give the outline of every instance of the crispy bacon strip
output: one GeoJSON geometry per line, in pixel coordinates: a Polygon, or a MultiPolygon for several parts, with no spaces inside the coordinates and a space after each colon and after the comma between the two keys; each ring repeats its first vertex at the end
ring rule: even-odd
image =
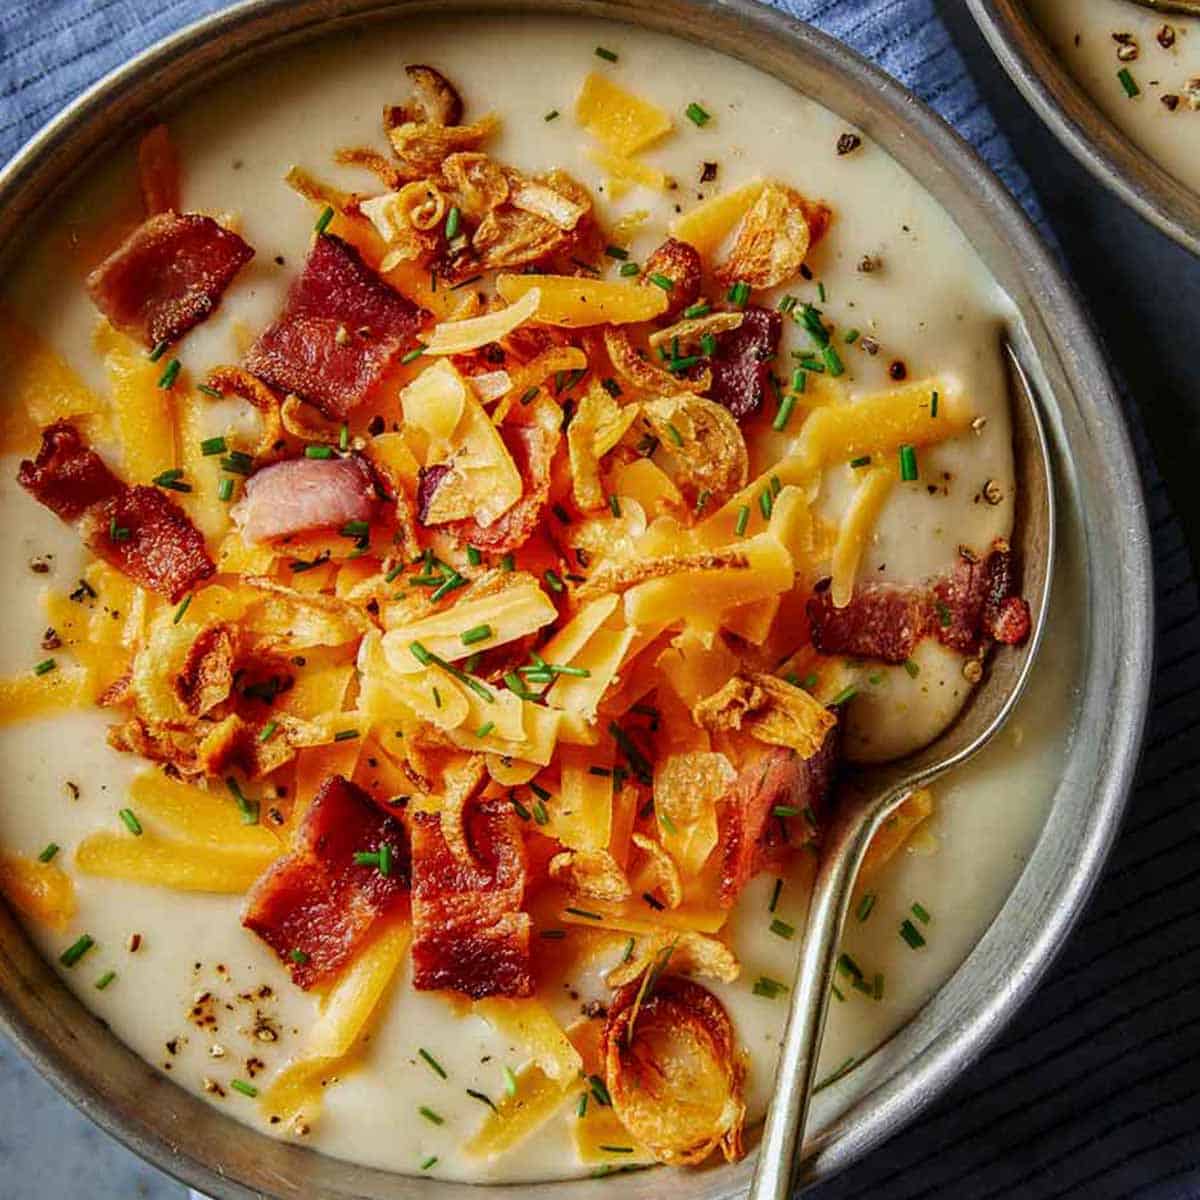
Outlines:
{"type": "Polygon", "coordinates": [[[173,342],[212,314],[235,275],[255,253],[243,239],[205,215],[162,212],[147,219],[122,245],[88,276],[87,287],[94,302],[112,324],[152,348],[162,342],[173,342]]]}
{"type": "Polygon", "coordinates": [[[858,588],[847,607],[835,608],[826,581],[819,585],[807,605],[814,645],[821,653],[880,659],[893,664],[906,661],[922,638],[931,636],[963,654],[976,654],[985,639],[1020,646],[1029,635],[1031,620],[1027,602],[1015,594],[1014,561],[1008,543],[999,538],[984,558],[962,552],[952,572],[924,585],[872,584],[858,588]]]}
{"type": "Polygon", "coordinates": [[[315,405],[328,419],[341,420],[367,397],[402,353],[409,349],[427,314],[369,270],[356,250],[336,236],[318,235],[301,275],[293,283],[283,312],[260,336],[247,354],[246,367],[277,390],[294,393],[315,405]]]}
{"type": "Polygon", "coordinates": [[[777,350],[782,330],[782,318],[779,312],[752,305],[745,309],[742,323],[737,328],[716,334],[716,351],[709,361],[712,383],[708,393],[711,399],[723,405],[740,421],[760,410],[769,387],[770,362],[777,350]]]}
{"type": "Polygon", "coordinates": [[[290,969],[294,982],[306,989],[330,979],[347,964],[376,920],[398,908],[408,896],[410,873],[407,837],[402,823],[382,812],[364,791],[338,775],[325,780],[304,816],[293,852],[273,864],[255,884],[247,898],[242,924],[262,937],[290,969]],[[356,865],[355,852],[377,852],[382,844],[390,847],[390,871],[386,876],[374,865],[356,865]]]}
{"type": "Polygon", "coordinates": [[[464,863],[444,840],[440,814],[414,813],[412,820],[413,856],[413,947],[414,986],[419,990],[452,989],[477,999],[489,995],[530,996],[535,988],[530,966],[530,917],[520,910],[526,883],[525,853],[516,813],[506,801],[474,801],[464,812],[464,829],[472,860],[464,863]]]}
{"type": "Polygon", "coordinates": [[[60,421],[44,430],[42,444],[35,460],[21,462],[17,481],[36,499],[69,523],[76,524],[90,550],[139,583],[175,602],[216,570],[202,537],[182,508],[156,488],[128,485],[116,477],[69,423],[60,421]]]}
{"type": "Polygon", "coordinates": [[[720,901],[723,907],[732,907],[745,884],[770,863],[776,861],[792,847],[804,844],[817,832],[807,820],[810,812],[820,825],[833,784],[836,765],[838,737],[835,725],[816,754],[806,760],[789,747],[767,747],[742,769],[726,795],[718,804],[719,842],[721,848],[720,901]],[[798,811],[799,815],[775,819],[776,805],[798,811]]]}

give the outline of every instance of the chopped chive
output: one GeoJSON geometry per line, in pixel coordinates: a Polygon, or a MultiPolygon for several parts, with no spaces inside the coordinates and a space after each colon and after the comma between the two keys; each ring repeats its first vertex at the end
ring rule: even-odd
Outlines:
{"type": "Polygon", "coordinates": [[[931,418],[936,418],[938,415],[939,399],[939,394],[937,390],[933,390],[931,394],[930,409],[930,414],[931,418]]]}
{"type": "Polygon", "coordinates": [[[176,610],[173,617],[173,624],[178,624],[186,613],[192,601],[192,594],[188,594],[179,605],[176,610]]]}
{"type": "Polygon", "coordinates": [[[768,908],[769,912],[775,913],[784,882],[782,878],[777,878],[774,885],[768,908]]]}
{"type": "Polygon", "coordinates": [[[547,569],[544,573],[543,577],[548,586],[555,592],[562,592],[566,589],[561,577],[552,569],[547,569]]]}
{"type": "Polygon", "coordinates": [[[423,355],[425,350],[425,346],[419,346],[410,350],[403,355],[400,360],[402,365],[406,365],[411,363],[423,355]]]}
{"type": "Polygon", "coordinates": [[[197,389],[203,394],[214,399],[224,399],[223,393],[214,387],[208,384],[200,384],[197,389]]]}
{"type": "Polygon", "coordinates": [[[478,1090],[467,1088],[466,1094],[482,1103],[486,1105],[494,1112],[498,1112],[495,1103],[484,1093],[478,1090]]]}
{"type": "Polygon", "coordinates": [[[439,1161],[438,1156],[432,1154],[421,1163],[419,1169],[425,1171],[430,1169],[439,1161]]]}
{"type": "Polygon", "coordinates": [[[867,892],[862,897],[856,911],[856,915],[859,922],[864,922],[868,919],[876,904],[877,900],[877,895],[873,892],[867,892]]]}
{"type": "Polygon", "coordinates": [[[131,533],[129,528],[118,526],[115,517],[110,518],[109,531],[109,537],[111,541],[116,542],[129,540],[131,533]]]}
{"type": "Polygon", "coordinates": [[[453,240],[459,233],[461,222],[461,214],[458,206],[452,206],[448,212],[445,223],[445,235],[448,240],[453,240]]]}
{"type": "MultiPolygon", "coordinates": [[[[796,397],[793,392],[785,395],[772,424],[773,429],[777,432],[785,432],[796,403],[796,397]]],[[[803,379],[803,373],[800,378],[803,379]]]]}
{"type": "Polygon", "coordinates": [[[334,451],[331,446],[323,445],[309,445],[305,447],[305,456],[310,459],[325,460],[331,459],[334,455],[334,451]]]}
{"type": "Polygon", "coordinates": [[[876,972],[874,976],[872,990],[873,999],[880,1002],[883,998],[884,992],[884,974],[876,972]]]}
{"type": "Polygon", "coordinates": [[[476,626],[464,632],[460,635],[463,645],[471,645],[489,638],[493,636],[493,632],[492,627],[488,624],[484,623],[476,626]]]}
{"type": "Polygon", "coordinates": [[[785,922],[778,918],[774,918],[771,922],[769,927],[771,932],[785,939],[789,940],[793,938],[795,933],[795,927],[789,923],[785,922]]]}
{"type": "Polygon", "coordinates": [[[135,836],[141,836],[143,833],[143,828],[134,812],[129,808],[120,809],[118,815],[131,834],[135,836]]]}
{"type": "Polygon", "coordinates": [[[339,449],[343,451],[349,450],[349,432],[348,423],[343,422],[339,431],[339,449]]]}
{"type": "Polygon", "coordinates": [[[181,363],[179,359],[173,357],[167,365],[159,379],[157,385],[161,389],[168,389],[173,386],[178,376],[181,369],[181,363]]]}
{"type": "Polygon", "coordinates": [[[160,360],[166,352],[170,344],[168,341],[164,340],[157,343],[148,355],[149,361],[156,362],[160,360]]]}
{"type": "Polygon", "coordinates": [[[605,248],[604,252],[607,256],[617,260],[623,261],[628,259],[629,255],[627,250],[621,247],[609,243],[605,248]]]}
{"type": "Polygon", "coordinates": [[[685,443],[681,433],[673,423],[668,422],[666,428],[668,435],[673,443],[678,447],[682,447],[685,443]]]}
{"type": "Polygon", "coordinates": [[[553,121],[555,119],[560,115],[558,110],[554,109],[546,113],[543,119],[547,122],[553,121]]]}
{"type": "Polygon", "coordinates": [[[257,801],[252,801],[245,796],[235,777],[231,776],[226,779],[226,785],[233,797],[242,816],[242,823],[248,825],[257,824],[259,819],[259,805],[257,801]]]}
{"type": "Polygon", "coordinates": [[[358,729],[345,729],[336,733],[333,740],[336,742],[341,742],[355,739],[360,736],[358,729]]]}
{"type": "Polygon", "coordinates": [[[332,206],[326,205],[319,216],[314,227],[314,232],[318,235],[324,234],[327,228],[333,219],[335,212],[332,206]]]}
{"type": "Polygon", "coordinates": [[[852,469],[856,469],[870,465],[872,460],[871,455],[864,455],[850,460],[849,465],[852,469]]]}
{"type": "Polygon", "coordinates": [[[218,499],[224,502],[228,502],[232,497],[235,485],[233,479],[229,477],[225,477],[220,480],[217,491],[218,499]]]}
{"type": "Polygon", "coordinates": [[[624,277],[628,277],[636,275],[641,271],[639,265],[633,262],[625,261],[619,269],[619,274],[624,277]]]}
{"type": "Polygon", "coordinates": [[[821,303],[826,303],[827,295],[825,286],[823,282],[818,281],[818,296],[821,303]]]}
{"type": "Polygon", "coordinates": [[[179,468],[175,468],[162,472],[153,478],[152,483],[158,487],[183,493],[189,493],[193,490],[191,485],[182,480],[183,470],[179,468]]]}
{"type": "Polygon", "coordinates": [[[627,963],[632,959],[635,946],[635,940],[631,935],[627,940],[621,961],[621,963],[627,963]]]}
{"type": "Polygon", "coordinates": [[[620,500],[617,494],[613,493],[608,496],[609,507],[614,517],[620,518],[622,514],[622,510],[620,500]]]}
{"type": "Polygon", "coordinates": [[[738,514],[735,526],[735,532],[737,536],[741,536],[745,534],[749,519],[750,513],[750,509],[748,505],[743,505],[739,507],[738,514]]]}
{"type": "Polygon", "coordinates": [[[790,805],[778,804],[772,807],[772,815],[776,817],[783,818],[795,817],[800,815],[803,810],[799,807],[790,805]]]}
{"type": "Polygon", "coordinates": [[[950,609],[940,598],[935,601],[935,610],[938,616],[940,627],[947,628],[952,624],[953,616],[950,609]]]}
{"type": "Polygon", "coordinates": [[[60,847],[55,842],[49,842],[38,856],[38,861],[42,863],[50,863],[59,851],[60,847]]]}
{"type": "Polygon", "coordinates": [[[830,377],[837,377],[844,374],[844,366],[837,351],[832,344],[828,344],[822,348],[822,354],[830,377]]]}
{"type": "Polygon", "coordinates": [[[634,1151],[632,1146],[619,1146],[602,1144],[597,1147],[602,1151],[618,1154],[632,1154],[634,1151]]]}
{"type": "Polygon", "coordinates": [[[920,669],[917,663],[910,659],[906,659],[902,665],[910,677],[916,678],[919,673],[920,669]]]}
{"type": "Polygon", "coordinates": [[[899,930],[901,936],[911,949],[918,949],[926,944],[926,939],[907,917],[902,923],[899,930]]]}
{"type": "Polygon", "coordinates": [[[238,1079],[233,1079],[230,1083],[231,1088],[250,1098],[254,1098],[258,1096],[258,1088],[248,1082],[238,1079]]]}
{"type": "Polygon", "coordinates": [[[444,1119],[436,1112],[427,1106],[423,1105],[418,1107],[418,1111],[420,1115],[433,1124],[440,1125],[444,1124],[444,1119]]]}
{"type": "Polygon", "coordinates": [[[850,345],[854,344],[860,336],[860,331],[856,328],[851,328],[850,330],[846,331],[843,337],[844,344],[850,345]]]}
{"type": "Polygon", "coordinates": [[[653,273],[648,276],[648,281],[666,292],[671,292],[675,286],[675,282],[669,277],[660,273],[653,273]]]}
{"type": "Polygon", "coordinates": [[[542,800],[538,799],[533,806],[532,813],[534,821],[538,826],[546,826],[549,822],[549,814],[542,800]]]}
{"type": "Polygon", "coordinates": [[[839,955],[837,962],[838,969],[845,975],[850,978],[863,978],[863,973],[851,956],[844,952],[839,955]]]}
{"type": "Polygon", "coordinates": [[[617,62],[619,57],[618,54],[602,46],[597,46],[594,52],[597,57],[609,62],[617,62]]]}
{"type": "Polygon", "coordinates": [[[419,1054],[436,1074],[437,1074],[443,1079],[447,1079],[448,1075],[442,1066],[432,1055],[426,1048],[419,1048],[419,1054]]]}
{"type": "Polygon", "coordinates": [[[798,301],[796,296],[788,294],[781,298],[778,304],[778,310],[785,315],[790,315],[794,309],[798,301]]]}
{"type": "Polygon", "coordinates": [[[553,505],[552,510],[555,516],[563,525],[567,525],[571,524],[571,519],[570,515],[560,502],[553,505]]]}
{"type": "Polygon", "coordinates": [[[115,970],[108,970],[101,975],[96,981],[94,985],[97,990],[105,990],[117,977],[115,970]]]}
{"type": "Polygon", "coordinates": [[[773,510],[773,497],[770,489],[765,489],[760,494],[758,500],[760,510],[764,519],[769,520],[773,510]]]}
{"type": "Polygon", "coordinates": [[[495,722],[489,720],[480,726],[475,732],[475,736],[481,739],[489,735],[495,728],[495,722]]]}
{"type": "Polygon", "coordinates": [[[59,960],[62,965],[69,968],[75,966],[96,943],[90,935],[85,933],[73,944],[60,954],[59,960]]]}
{"type": "Polygon", "coordinates": [[[845,994],[837,987],[836,983],[831,983],[831,990],[836,999],[840,1002],[845,1002],[845,994]]]}
{"type": "Polygon", "coordinates": [[[220,466],[223,470],[238,474],[247,475],[252,473],[254,465],[252,456],[244,452],[235,450],[230,452],[220,460],[220,466]]]}
{"type": "Polygon", "coordinates": [[[695,515],[698,516],[701,514],[711,498],[711,491],[708,489],[703,489],[699,494],[695,506],[695,515]]]}
{"type": "Polygon", "coordinates": [[[222,436],[218,436],[205,439],[200,442],[200,447],[202,455],[207,456],[211,456],[225,453],[227,448],[226,439],[222,436]]]}
{"type": "Polygon", "coordinates": [[[430,596],[430,600],[435,603],[439,601],[451,592],[467,584],[468,580],[458,572],[454,572],[441,583],[430,596]]]}
{"type": "Polygon", "coordinates": [[[753,994],[773,999],[785,993],[789,990],[787,986],[780,982],[765,976],[760,976],[753,985],[753,994]]]}
{"type": "Polygon", "coordinates": [[[341,527],[340,534],[342,537],[353,538],[357,539],[368,536],[370,532],[370,526],[367,521],[359,520],[353,520],[346,523],[341,527]]]}
{"type": "Polygon", "coordinates": [[[715,336],[710,333],[705,333],[700,340],[700,347],[703,355],[711,358],[715,355],[717,348],[717,344],[715,336]]]}
{"type": "Polygon", "coordinates": [[[355,851],[352,857],[355,865],[378,868],[380,861],[380,856],[378,851],[355,851]]]}
{"type": "Polygon", "coordinates": [[[586,1115],[588,1103],[589,1093],[585,1091],[581,1093],[577,1104],[576,1111],[577,1118],[582,1119],[586,1115]]]}
{"type": "Polygon", "coordinates": [[[42,676],[56,669],[57,663],[53,657],[40,662],[34,666],[33,673],[37,676],[42,676]]]}
{"type": "Polygon", "coordinates": [[[727,294],[727,300],[738,307],[744,307],[748,301],[750,289],[749,284],[744,281],[736,281],[730,288],[727,294]]]}
{"type": "Polygon", "coordinates": [[[916,481],[919,476],[916,453],[913,446],[905,444],[899,447],[900,476],[902,481],[916,481]]]}
{"type": "Polygon", "coordinates": [[[682,316],[686,319],[695,319],[707,315],[711,310],[711,305],[706,301],[701,301],[692,305],[684,310],[682,316]]]}
{"type": "Polygon", "coordinates": [[[511,1068],[506,1064],[502,1066],[502,1072],[504,1079],[504,1085],[506,1093],[510,1096],[515,1096],[517,1091],[517,1077],[511,1068]]]}
{"type": "Polygon", "coordinates": [[[391,845],[385,842],[380,844],[378,854],[378,868],[380,875],[386,877],[390,876],[393,859],[391,845]]]}
{"type": "Polygon", "coordinates": [[[566,931],[559,929],[545,929],[540,931],[539,936],[545,939],[552,940],[563,940],[566,936],[566,931]]]}
{"type": "Polygon", "coordinates": [[[855,685],[849,685],[840,692],[829,703],[829,707],[837,708],[857,695],[858,689],[855,685]]]}
{"type": "Polygon", "coordinates": [[[708,123],[711,118],[710,114],[701,106],[697,103],[693,102],[689,103],[685,111],[686,115],[697,127],[701,127],[708,123]]]}
{"type": "Polygon", "coordinates": [[[602,1077],[595,1074],[588,1076],[588,1081],[591,1094],[601,1106],[608,1107],[612,1106],[611,1096],[602,1077]]]}
{"type": "Polygon", "coordinates": [[[1128,68],[1123,68],[1117,73],[1117,77],[1121,84],[1126,94],[1127,98],[1131,99],[1137,97],[1140,93],[1140,89],[1128,68]]]}
{"type": "Polygon", "coordinates": [[[672,819],[666,811],[661,811],[656,813],[659,820],[668,833],[675,835],[679,832],[672,819]]]}
{"type": "Polygon", "coordinates": [[[259,743],[267,743],[278,729],[278,722],[273,720],[265,725],[259,734],[257,739],[259,743]]]}
{"type": "Polygon", "coordinates": [[[781,481],[778,475],[772,474],[769,481],[770,493],[773,499],[777,497],[781,491],[783,486],[781,481]]]}
{"type": "Polygon", "coordinates": [[[478,566],[482,561],[482,553],[477,547],[469,545],[467,548],[467,556],[469,564],[473,566],[478,566]]]}
{"type": "Polygon", "coordinates": [[[931,915],[920,903],[914,902],[911,906],[911,912],[924,924],[929,924],[931,920],[931,915]]]}

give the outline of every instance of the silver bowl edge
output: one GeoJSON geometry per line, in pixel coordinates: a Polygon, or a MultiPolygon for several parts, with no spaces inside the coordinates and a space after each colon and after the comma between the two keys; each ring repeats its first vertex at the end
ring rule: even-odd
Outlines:
{"type": "MultiPolygon", "coordinates": [[[[74,101],[0,171],[0,261],[15,251],[19,231],[53,195],[149,113],[178,99],[181,92],[286,41],[371,19],[453,11],[546,12],[599,16],[682,35],[743,59],[813,95],[884,147],[948,209],[1021,313],[1011,335],[1047,405],[1049,434],[1058,459],[1063,539],[1086,565],[1087,629],[1078,693],[1084,699],[1045,828],[1017,884],[993,925],[952,978],[887,1046],[822,1094],[821,1126],[805,1182],[830,1177],[907,1123],[964,1073],[1033,991],[1089,899],[1119,826],[1133,778],[1148,705],[1153,656],[1152,576],[1148,528],[1134,456],[1107,367],[1069,285],[1026,217],[983,161],[950,127],[882,71],[824,33],[749,0],[419,0],[247,0],[173,34],[110,74],[74,101]]],[[[395,1175],[327,1158],[244,1128],[170,1082],[123,1046],[67,990],[0,906],[0,1027],[58,1089],[101,1127],[155,1165],[210,1196],[238,1200],[267,1196],[291,1200],[478,1200],[476,1187],[395,1175]]],[[[632,1200],[732,1200],[749,1184],[749,1163],[697,1173],[623,1175],[622,1194],[632,1200]]],[[[580,1200],[611,1194],[611,1180],[494,1187],[489,1195],[580,1200]]]]}
{"type": "Polygon", "coordinates": [[[967,5],[996,56],[1020,92],[1068,151],[1100,182],[1111,190],[1145,219],[1194,254],[1200,255],[1200,195],[1179,181],[1115,127],[1057,58],[1032,20],[1022,0],[967,0],[967,5]]]}

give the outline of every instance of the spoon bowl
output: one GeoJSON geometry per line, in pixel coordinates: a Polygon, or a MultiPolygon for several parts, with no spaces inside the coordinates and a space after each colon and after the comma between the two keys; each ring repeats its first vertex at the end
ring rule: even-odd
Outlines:
{"type": "Polygon", "coordinates": [[[1200,16],[1200,0],[1133,0],[1133,2],[1142,6],[1163,12],[1195,16],[1200,16]]]}
{"type": "Polygon", "coordinates": [[[1012,346],[1006,340],[1003,348],[1010,372],[1017,496],[1012,543],[1032,617],[1030,636],[1022,648],[1003,648],[990,657],[984,677],[959,715],[937,739],[924,748],[895,761],[856,769],[840,788],[832,821],[826,832],[809,907],[805,932],[771,1105],[766,1118],[749,1200],[788,1200],[804,1154],[803,1137],[842,933],[860,864],[876,831],[912,792],[972,758],[994,738],[1012,712],[1030,675],[1045,625],[1054,556],[1054,501],[1048,445],[1034,389],[1012,346]]]}

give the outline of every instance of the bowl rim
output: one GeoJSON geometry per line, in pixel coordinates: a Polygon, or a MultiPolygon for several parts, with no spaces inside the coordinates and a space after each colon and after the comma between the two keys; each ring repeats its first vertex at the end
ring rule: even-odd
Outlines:
{"type": "MultiPolygon", "coordinates": [[[[1099,653],[1094,631],[1081,669],[1090,695],[1102,691],[1111,706],[1074,740],[1096,742],[1084,759],[1101,767],[1083,803],[1061,782],[1038,845],[996,920],[956,972],[890,1043],[913,1055],[891,1074],[872,1057],[825,1092],[834,1119],[812,1144],[806,1182],[832,1176],[911,1120],[980,1055],[1035,987],[1069,934],[1099,877],[1123,816],[1147,714],[1153,658],[1152,574],[1148,526],[1132,447],[1107,366],[1072,289],[1028,218],[980,156],[945,121],[874,64],[815,28],[754,0],[666,0],[649,7],[636,0],[464,0],[453,6],[464,11],[594,16],[672,32],[743,59],[771,74],[810,71],[838,90],[837,102],[809,93],[872,136],[944,206],[962,230],[988,235],[1008,256],[1003,287],[1021,306],[1020,342],[1035,356],[1035,382],[1049,402],[1050,434],[1064,453],[1056,486],[1072,492],[1087,552],[1088,611],[1120,628],[1119,654],[1099,653]],[[973,994],[964,980],[1002,951],[1008,974],[973,994]],[[1073,835],[1071,862],[1056,854],[1051,823],[1073,835]],[[1115,595],[1101,586],[1105,578],[1123,581],[1115,595]],[[685,14],[692,24],[668,24],[672,14],[685,14]]],[[[436,1197],[452,1200],[478,1194],[475,1187],[392,1174],[319,1156],[243,1127],[170,1083],[107,1033],[104,1047],[145,1067],[145,1080],[171,1089],[171,1101],[252,1147],[239,1174],[226,1172],[224,1154],[205,1160],[197,1146],[204,1134],[139,1106],[122,1108],[72,1035],[72,1023],[89,1013],[42,962],[17,961],[0,944],[0,1026],[48,1080],[103,1129],[165,1172],[214,1197],[436,1197]],[[42,1018],[38,988],[61,988],[70,1020],[42,1018]],[[272,1167],[299,1162],[300,1189],[272,1167]]],[[[55,191],[90,159],[75,152],[80,141],[117,118],[149,111],[170,80],[216,73],[227,59],[220,42],[239,35],[251,38],[237,53],[250,56],[282,37],[306,40],[318,30],[450,8],[454,0],[241,0],[164,38],[103,77],[56,115],[0,172],[0,251],[30,214],[43,176],[55,191]]],[[[751,1164],[691,1176],[678,1195],[700,1200],[725,1200],[744,1192],[751,1164]]],[[[622,1181],[630,1200],[657,1200],[676,1193],[659,1172],[641,1172],[622,1181]]],[[[536,1185],[564,1200],[600,1196],[605,1182],[587,1180],[536,1185]]],[[[495,1185],[493,1192],[504,1197],[530,1195],[530,1185],[495,1185]]]]}
{"type": "Polygon", "coordinates": [[[1029,14],[1024,0],[967,0],[968,7],[989,45],[1013,83],[1049,129],[1090,174],[1163,233],[1194,254],[1200,255],[1200,195],[1181,182],[1119,130],[1063,65],[1029,14]]]}

